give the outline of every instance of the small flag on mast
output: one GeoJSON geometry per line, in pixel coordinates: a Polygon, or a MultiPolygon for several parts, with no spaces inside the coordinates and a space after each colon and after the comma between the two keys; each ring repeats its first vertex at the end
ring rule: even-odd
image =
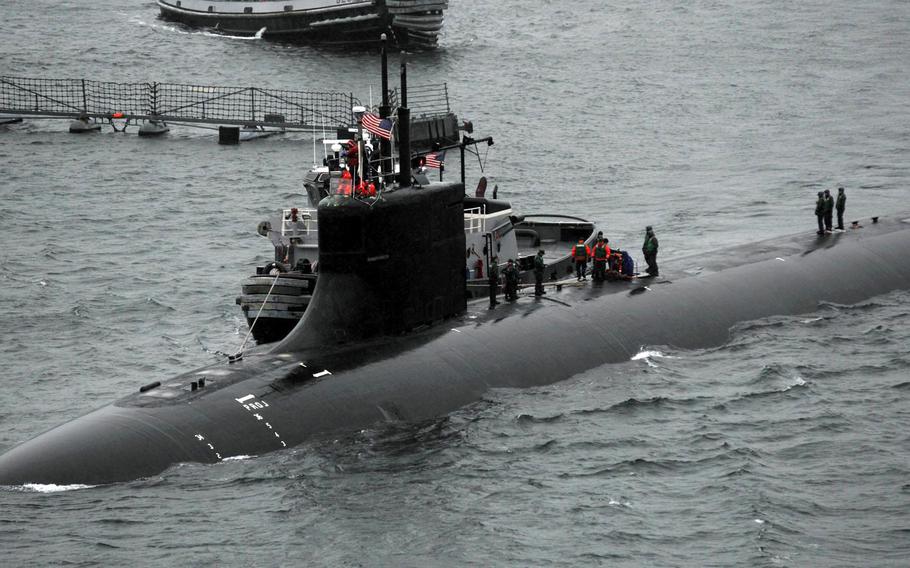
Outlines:
{"type": "Polygon", "coordinates": [[[364,113],[361,120],[363,127],[371,133],[388,140],[391,139],[393,124],[389,119],[384,119],[373,113],[364,113]]]}
{"type": "Polygon", "coordinates": [[[432,168],[439,168],[444,166],[445,154],[445,150],[437,152],[428,154],[425,158],[425,166],[432,168]]]}

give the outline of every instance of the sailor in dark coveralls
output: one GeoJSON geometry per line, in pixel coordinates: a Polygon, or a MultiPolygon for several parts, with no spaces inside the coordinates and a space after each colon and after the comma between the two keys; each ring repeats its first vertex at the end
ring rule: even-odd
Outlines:
{"type": "Polygon", "coordinates": [[[535,257],[534,262],[535,290],[535,295],[539,296],[545,294],[543,283],[545,267],[544,256],[544,250],[540,249],[535,257]]]}
{"type": "Polygon", "coordinates": [[[519,272],[514,263],[513,259],[509,259],[507,265],[503,271],[503,275],[505,283],[505,296],[507,300],[512,301],[517,300],[517,292],[519,281],[519,272]]]}
{"type": "Polygon", "coordinates": [[[833,222],[834,198],[830,194],[830,190],[824,190],[824,217],[825,231],[828,233],[832,232],[833,222]]]}
{"type": "Polygon", "coordinates": [[[647,226],[645,238],[642,250],[646,262],[648,266],[646,270],[649,276],[656,277],[659,275],[658,267],[656,259],[659,245],[658,241],[651,226],[647,226]]]}
{"type": "Polygon", "coordinates": [[[837,229],[844,230],[843,217],[845,209],[846,199],[845,191],[843,187],[839,187],[836,201],[837,221],[837,229]]]}
{"type": "Polygon", "coordinates": [[[817,234],[821,235],[824,234],[824,209],[825,205],[824,198],[824,192],[819,190],[815,210],[815,214],[817,218],[818,225],[818,229],[817,234]]]}
{"type": "Polygon", "coordinates": [[[499,303],[496,299],[498,284],[499,286],[499,280],[498,257],[494,256],[491,260],[488,269],[488,280],[489,284],[490,306],[491,309],[499,303]]]}

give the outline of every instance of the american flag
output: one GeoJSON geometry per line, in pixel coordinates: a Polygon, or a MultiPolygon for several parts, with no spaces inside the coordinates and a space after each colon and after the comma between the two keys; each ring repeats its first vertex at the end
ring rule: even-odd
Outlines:
{"type": "Polygon", "coordinates": [[[425,160],[425,166],[432,168],[439,168],[444,166],[445,151],[441,151],[426,155],[425,160]]]}
{"type": "Polygon", "coordinates": [[[393,124],[389,119],[383,119],[373,113],[364,113],[362,117],[362,124],[369,132],[387,140],[391,139],[393,124]]]}

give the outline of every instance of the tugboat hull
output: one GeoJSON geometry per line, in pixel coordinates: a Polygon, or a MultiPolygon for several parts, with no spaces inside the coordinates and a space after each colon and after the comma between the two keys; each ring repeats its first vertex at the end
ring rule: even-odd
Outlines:
{"type": "Polygon", "coordinates": [[[379,43],[381,34],[391,32],[391,41],[399,47],[434,48],[443,22],[443,12],[447,7],[447,0],[284,0],[280,1],[170,0],[158,0],[162,18],[195,27],[211,28],[227,35],[245,36],[290,42],[347,45],[369,45],[379,43]]]}
{"type": "Polygon", "coordinates": [[[305,275],[293,273],[284,273],[277,276],[255,275],[249,277],[242,287],[242,295],[237,297],[236,302],[241,308],[257,343],[262,344],[277,341],[284,338],[301,318],[309,303],[315,288],[316,274],[305,275]]]}

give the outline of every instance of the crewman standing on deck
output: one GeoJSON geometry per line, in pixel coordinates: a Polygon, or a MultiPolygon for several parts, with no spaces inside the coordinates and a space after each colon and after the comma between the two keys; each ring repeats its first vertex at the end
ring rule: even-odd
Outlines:
{"type": "Polygon", "coordinates": [[[831,195],[829,190],[824,190],[824,215],[825,233],[831,233],[833,228],[833,213],[835,204],[834,199],[831,195]]]}
{"type": "Polygon", "coordinates": [[[610,249],[606,241],[601,237],[599,237],[593,249],[593,270],[592,279],[596,282],[601,282],[605,280],[605,274],[607,267],[607,263],[610,257],[611,253],[610,249]]]}
{"type": "Polygon", "coordinates": [[[646,271],[650,277],[657,277],[659,273],[658,267],[656,259],[659,245],[658,241],[654,233],[652,226],[647,226],[645,238],[642,250],[648,266],[646,271]]]}
{"type": "Polygon", "coordinates": [[[584,242],[584,239],[579,239],[577,244],[572,249],[571,254],[575,262],[577,281],[586,280],[587,263],[592,254],[590,247],[584,242]]]}
{"type": "Polygon", "coordinates": [[[488,278],[490,302],[490,309],[493,309],[495,305],[500,304],[496,299],[499,283],[498,256],[492,256],[488,269],[488,278]]]}
{"type": "Polygon", "coordinates": [[[844,230],[843,217],[845,209],[846,202],[846,198],[845,191],[844,187],[839,187],[836,201],[837,221],[837,229],[844,230]]]}
{"type": "Polygon", "coordinates": [[[546,294],[543,284],[545,265],[544,257],[545,251],[540,249],[534,259],[535,292],[535,295],[539,296],[546,294]]]}
{"type": "Polygon", "coordinates": [[[824,227],[824,209],[825,205],[824,198],[824,191],[819,191],[817,195],[818,197],[816,203],[815,210],[815,214],[817,218],[818,226],[818,230],[816,234],[823,235],[825,230],[824,227]]]}
{"type": "Polygon", "coordinates": [[[352,139],[347,142],[344,153],[346,160],[347,169],[353,181],[352,186],[356,187],[361,180],[358,174],[359,157],[358,146],[358,142],[356,139],[352,139]]]}
{"type": "Polygon", "coordinates": [[[518,270],[514,263],[514,259],[509,259],[507,265],[503,271],[505,296],[507,300],[512,301],[517,300],[518,297],[517,292],[519,283],[520,275],[518,270]]]}

